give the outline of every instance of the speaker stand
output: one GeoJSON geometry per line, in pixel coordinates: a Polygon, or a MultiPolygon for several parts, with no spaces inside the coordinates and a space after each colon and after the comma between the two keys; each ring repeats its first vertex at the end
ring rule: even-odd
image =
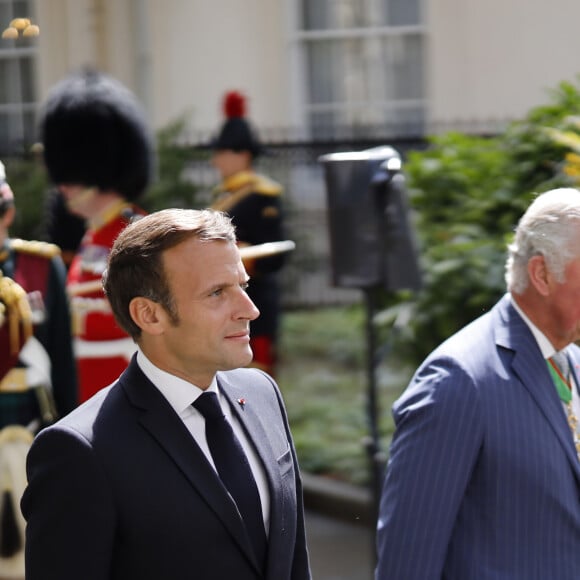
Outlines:
{"type": "MultiPolygon", "coordinates": [[[[371,477],[372,507],[371,521],[376,523],[378,517],[380,500],[386,460],[386,456],[381,448],[378,421],[379,412],[378,395],[377,367],[381,358],[378,351],[376,326],[374,321],[378,308],[378,287],[363,288],[366,314],[367,367],[367,382],[366,405],[368,428],[368,434],[363,441],[368,455],[371,477]]],[[[373,558],[376,564],[376,550],[373,533],[373,558]]]]}

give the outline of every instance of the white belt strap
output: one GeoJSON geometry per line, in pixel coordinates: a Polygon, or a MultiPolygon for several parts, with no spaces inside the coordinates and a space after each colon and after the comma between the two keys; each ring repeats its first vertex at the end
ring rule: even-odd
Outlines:
{"type": "Polygon", "coordinates": [[[21,361],[26,367],[26,381],[28,385],[42,385],[51,388],[51,362],[47,352],[39,341],[33,336],[28,339],[19,353],[19,357],[21,361]]]}
{"type": "Polygon", "coordinates": [[[118,356],[124,357],[129,361],[138,347],[130,337],[120,339],[104,341],[89,341],[79,338],[74,338],[74,347],[75,357],[80,359],[87,358],[108,358],[118,356]]]}

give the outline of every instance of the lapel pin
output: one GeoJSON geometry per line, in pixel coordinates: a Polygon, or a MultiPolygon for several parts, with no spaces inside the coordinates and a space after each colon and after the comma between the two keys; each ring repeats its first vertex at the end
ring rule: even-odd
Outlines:
{"type": "Polygon", "coordinates": [[[247,401],[243,398],[238,398],[237,401],[240,406],[241,406],[242,410],[244,409],[246,402],[247,401]]]}

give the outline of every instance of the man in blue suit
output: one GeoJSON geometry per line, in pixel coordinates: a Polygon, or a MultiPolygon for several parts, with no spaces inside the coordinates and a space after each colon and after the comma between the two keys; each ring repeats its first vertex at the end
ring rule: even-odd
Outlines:
{"type": "Polygon", "coordinates": [[[396,425],[380,507],[377,544],[378,550],[377,580],[549,580],[571,580],[580,577],[580,469],[578,435],[580,349],[572,342],[580,340],[580,191],[565,188],[538,195],[519,222],[506,264],[507,293],[491,310],[444,342],[426,359],[393,409],[396,425]],[[570,371],[552,357],[569,362],[570,371]]]}
{"type": "Polygon", "coordinates": [[[36,438],[28,457],[28,486],[20,506],[27,521],[26,572],[27,580],[162,580],[308,580],[310,575],[305,536],[301,481],[296,456],[280,392],[271,377],[256,369],[242,368],[250,364],[249,323],[260,314],[246,293],[248,277],[240,257],[230,219],[219,211],[164,210],[134,221],[117,238],[109,258],[103,286],[117,321],[138,344],[138,352],[120,378],[36,438]],[[242,449],[234,466],[247,465],[253,488],[241,499],[222,472],[224,449],[215,446],[227,436],[211,434],[217,417],[223,427],[225,416],[230,441],[242,449]],[[213,416],[196,404],[208,396],[219,410],[213,416]],[[243,507],[254,498],[254,512],[243,507]]]}

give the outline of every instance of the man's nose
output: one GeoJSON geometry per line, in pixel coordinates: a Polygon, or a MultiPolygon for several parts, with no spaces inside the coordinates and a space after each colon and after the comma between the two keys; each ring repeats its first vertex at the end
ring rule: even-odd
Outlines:
{"type": "Polygon", "coordinates": [[[244,289],[242,297],[243,303],[243,310],[245,314],[244,317],[250,320],[255,320],[260,314],[259,310],[244,289]]]}

